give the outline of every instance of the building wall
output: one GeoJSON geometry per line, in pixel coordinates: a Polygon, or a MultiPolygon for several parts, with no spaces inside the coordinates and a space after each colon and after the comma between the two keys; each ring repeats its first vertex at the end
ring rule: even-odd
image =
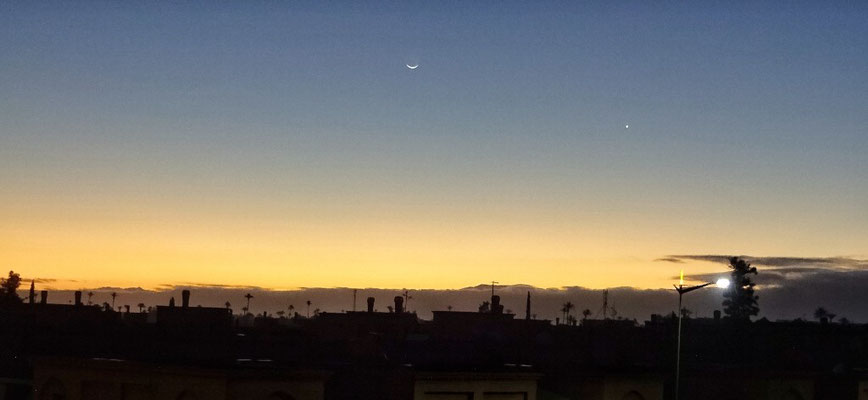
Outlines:
{"type": "Polygon", "coordinates": [[[868,380],[862,380],[864,381],[859,381],[858,386],[858,400],[868,400],[868,380]]]}
{"type": "Polygon", "coordinates": [[[109,362],[100,363],[60,362],[36,362],[34,369],[34,400],[100,400],[105,399],[122,400],[320,400],[324,398],[325,374],[319,373],[287,374],[283,376],[249,377],[234,379],[222,371],[193,368],[148,366],[127,366],[121,361],[113,365],[109,362]]]}
{"type": "Polygon", "coordinates": [[[438,374],[431,374],[417,375],[414,387],[414,400],[536,400],[537,384],[538,375],[528,374],[493,373],[489,374],[473,373],[442,373],[438,374]]]}
{"type": "Polygon", "coordinates": [[[664,393],[664,380],[662,376],[642,374],[624,374],[626,375],[595,376],[569,375],[555,377],[551,379],[545,379],[541,385],[548,398],[557,399],[582,400],[662,400],[664,393]]]}
{"type": "Polygon", "coordinates": [[[815,389],[813,379],[771,379],[767,381],[767,388],[768,398],[774,400],[812,400],[814,397],[815,389]]]}
{"type": "Polygon", "coordinates": [[[230,382],[228,400],[319,400],[324,399],[324,382],[321,380],[311,379],[293,380],[289,381],[285,380],[248,380],[230,382]]]}
{"type": "Polygon", "coordinates": [[[224,377],[214,374],[186,373],[169,369],[163,371],[155,370],[114,370],[110,368],[99,368],[70,365],[37,365],[34,369],[34,400],[54,399],[54,395],[63,400],[93,400],[112,399],[131,400],[176,399],[186,398],[195,399],[226,399],[226,385],[224,377]]]}
{"type": "Polygon", "coordinates": [[[635,376],[637,377],[605,377],[602,400],[663,400],[663,383],[662,379],[647,377],[635,376]]]}

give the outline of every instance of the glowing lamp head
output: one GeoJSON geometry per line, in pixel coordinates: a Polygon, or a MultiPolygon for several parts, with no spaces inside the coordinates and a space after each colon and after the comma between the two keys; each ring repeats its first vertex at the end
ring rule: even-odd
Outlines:
{"type": "Polygon", "coordinates": [[[725,289],[730,285],[730,283],[729,279],[723,278],[716,280],[716,286],[720,288],[725,289]]]}
{"type": "Polygon", "coordinates": [[[682,269],[681,268],[679,280],[679,285],[683,285],[684,283],[684,270],[682,269]]]}

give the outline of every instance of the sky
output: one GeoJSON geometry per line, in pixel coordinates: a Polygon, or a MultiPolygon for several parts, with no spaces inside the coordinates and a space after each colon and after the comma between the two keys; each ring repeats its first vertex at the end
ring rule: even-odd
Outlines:
{"type": "Polygon", "coordinates": [[[246,286],[274,289],[351,287],[455,289],[492,281],[545,288],[670,287],[682,267],[689,276],[726,272],[725,262],[702,255],[744,255],[819,260],[856,260],[856,264],[792,263],[768,267],[860,271],[868,257],[868,9],[866,2],[538,2],[189,2],[185,3],[1,1],[0,16],[0,266],[64,289],[105,286],[156,289],[177,285],[246,286]]]}

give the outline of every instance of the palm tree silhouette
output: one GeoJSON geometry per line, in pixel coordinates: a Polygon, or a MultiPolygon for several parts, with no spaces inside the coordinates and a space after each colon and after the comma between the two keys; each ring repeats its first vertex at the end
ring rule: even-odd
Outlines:
{"type": "Polygon", "coordinates": [[[293,313],[295,308],[294,305],[290,304],[288,308],[290,316],[291,317],[293,313]]]}
{"type": "Polygon", "coordinates": [[[307,307],[307,318],[311,317],[310,316],[310,307],[312,303],[309,299],[306,303],[307,307]]]}
{"type": "Polygon", "coordinates": [[[117,298],[117,294],[116,292],[112,292],[110,296],[111,296],[112,300],[112,306],[114,309],[115,302],[116,296],[117,298]]]}
{"type": "Polygon", "coordinates": [[[88,305],[92,305],[92,296],[95,294],[91,291],[87,293],[88,299],[88,305]]]}
{"type": "Polygon", "coordinates": [[[144,303],[140,303],[136,306],[139,308],[139,313],[142,313],[145,307],[145,305],[144,303]]]}
{"type": "Polygon", "coordinates": [[[567,322],[567,318],[570,314],[572,310],[575,306],[569,301],[565,303],[564,303],[561,311],[563,312],[564,320],[566,322],[567,322]]]}
{"type": "Polygon", "coordinates": [[[583,320],[587,320],[587,318],[593,313],[588,309],[582,310],[583,320]]]}

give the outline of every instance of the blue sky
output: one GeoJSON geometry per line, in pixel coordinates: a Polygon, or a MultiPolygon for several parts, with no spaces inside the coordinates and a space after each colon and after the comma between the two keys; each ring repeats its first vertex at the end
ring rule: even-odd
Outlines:
{"type": "MultiPolygon", "coordinates": [[[[157,261],[178,256],[164,249],[179,246],[199,254],[237,241],[271,243],[273,248],[238,249],[239,260],[253,255],[252,267],[269,271],[300,263],[321,263],[328,279],[344,275],[330,255],[372,246],[379,251],[370,261],[396,266],[427,254],[420,243],[435,243],[458,254],[439,263],[480,264],[480,277],[491,275],[500,250],[520,248],[536,238],[540,241],[513,255],[529,266],[558,260],[578,272],[591,262],[612,265],[627,276],[662,254],[716,253],[809,256],[865,256],[868,239],[868,6],[863,2],[796,2],[785,4],[745,2],[413,2],[384,4],[368,2],[193,2],[186,4],[123,2],[4,2],[0,3],[0,171],[1,215],[15,221],[2,237],[46,237],[5,244],[7,253],[54,252],[66,258],[84,254],[89,263],[132,265],[132,255],[101,259],[69,238],[74,230],[105,247],[116,246],[111,237],[145,235],[155,248],[118,247],[157,261]],[[316,246],[299,238],[317,230],[324,251],[280,264],[270,254],[289,242],[309,249],[316,246]],[[204,230],[223,239],[180,245],[204,230]],[[359,244],[354,237],[371,231],[377,242],[359,244]],[[572,253],[584,243],[587,259],[572,253]]],[[[63,263],[10,256],[5,260],[44,275],[57,275],[63,263]]],[[[70,264],[68,277],[105,272],[70,264]]],[[[514,282],[541,283],[515,272],[514,282]]],[[[191,255],[185,262],[198,266],[206,262],[191,255]]]]}

